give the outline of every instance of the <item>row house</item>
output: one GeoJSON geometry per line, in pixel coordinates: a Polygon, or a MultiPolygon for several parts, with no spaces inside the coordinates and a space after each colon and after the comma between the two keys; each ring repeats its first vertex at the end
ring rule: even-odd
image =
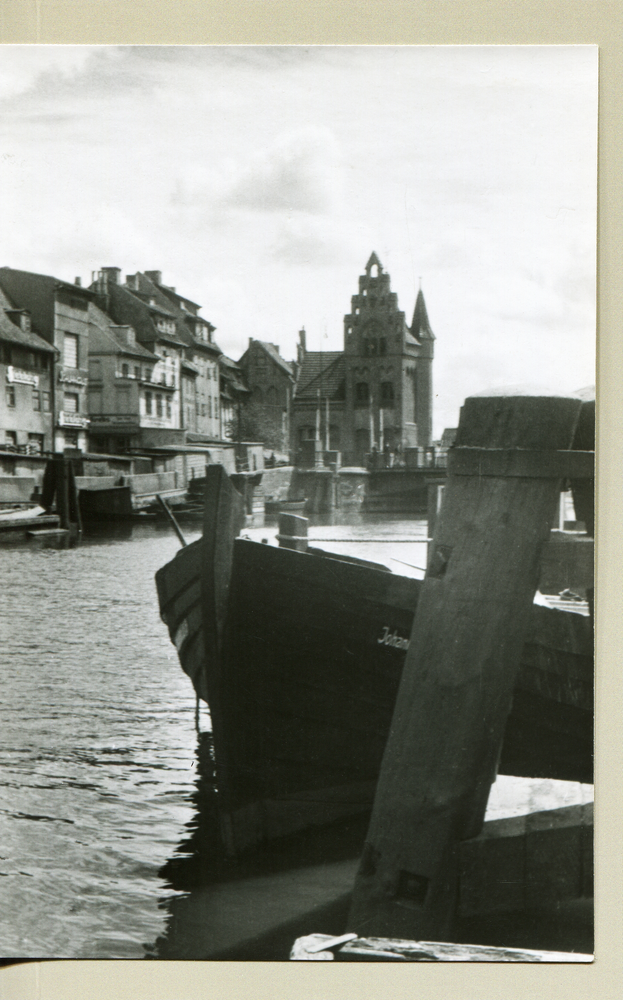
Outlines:
{"type": "Polygon", "coordinates": [[[182,425],[187,432],[187,441],[207,443],[222,438],[220,412],[220,373],[219,358],[223,352],[213,338],[215,327],[208,321],[199,315],[200,305],[177,292],[175,287],[165,285],[162,280],[162,271],[153,270],[127,277],[127,284],[135,288],[137,293],[148,297],[176,316],[178,336],[185,346],[182,367],[182,425]]]}
{"type": "Polygon", "coordinates": [[[67,283],[50,276],[4,267],[0,269],[0,288],[15,314],[29,316],[23,323],[54,349],[54,374],[48,391],[52,394],[50,402],[52,416],[51,447],[58,452],[67,449],[87,450],[89,419],[87,390],[88,376],[89,310],[93,295],[78,284],[67,283]]]}
{"type": "Polygon", "coordinates": [[[91,309],[89,360],[89,403],[91,448],[99,453],[117,454],[140,449],[142,428],[151,426],[151,421],[166,415],[168,397],[157,385],[153,377],[159,362],[158,357],[138,342],[133,327],[117,325],[94,304],[91,309]]]}
{"type": "Polygon", "coordinates": [[[123,285],[120,279],[120,269],[115,267],[101,268],[91,287],[95,295],[98,308],[112,319],[114,326],[126,329],[126,348],[129,336],[134,345],[146,349],[153,361],[142,367],[137,379],[138,364],[132,365],[127,360],[127,384],[118,388],[126,388],[130,400],[130,383],[137,384],[133,397],[137,402],[141,445],[150,447],[170,443],[179,443],[182,426],[182,369],[185,345],[178,332],[178,322],[174,313],[158,302],[154,294],[147,294],[133,281],[134,275],[123,285]]]}
{"type": "Polygon", "coordinates": [[[0,452],[12,454],[19,453],[31,455],[38,455],[51,451],[53,438],[52,385],[54,366],[54,348],[32,331],[30,314],[25,310],[14,309],[0,289],[0,452]]]}

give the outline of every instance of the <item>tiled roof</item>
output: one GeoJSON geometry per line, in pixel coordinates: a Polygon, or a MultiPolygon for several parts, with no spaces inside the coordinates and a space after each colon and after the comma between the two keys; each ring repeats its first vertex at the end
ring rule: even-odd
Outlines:
{"type": "MultiPolygon", "coordinates": [[[[183,340],[175,333],[163,333],[158,331],[151,314],[153,310],[140,297],[124,286],[109,281],[105,303],[106,311],[118,325],[131,325],[136,332],[137,340],[146,343],[153,343],[157,341],[163,341],[179,346],[186,346],[183,340]]],[[[177,320],[171,315],[175,321],[177,329],[177,320]]],[[[101,300],[100,305],[104,304],[101,300]]]]}
{"type": "MultiPolygon", "coordinates": [[[[158,361],[158,357],[137,341],[134,345],[129,345],[122,339],[119,331],[115,329],[113,322],[109,316],[97,306],[93,305],[90,311],[91,330],[94,326],[98,332],[103,335],[104,341],[110,345],[109,349],[101,353],[108,353],[123,354],[146,359],[154,363],[158,361]]],[[[94,353],[98,352],[93,338],[93,345],[94,353]]]]}
{"type": "Polygon", "coordinates": [[[54,333],[54,294],[57,288],[87,300],[93,300],[93,293],[86,289],[58,279],[52,276],[14,269],[9,267],[0,267],[0,286],[9,298],[14,308],[26,308],[30,312],[33,328],[49,342],[53,343],[54,333]]]}
{"type": "Polygon", "coordinates": [[[201,307],[184,296],[180,296],[168,287],[157,283],[140,271],[135,275],[129,276],[127,280],[138,284],[138,290],[129,289],[133,294],[142,299],[153,299],[156,303],[156,307],[148,306],[153,310],[157,309],[168,317],[175,319],[177,336],[185,345],[203,348],[212,353],[221,354],[221,350],[215,342],[207,343],[194,335],[194,324],[202,323],[214,331],[215,326],[202,317],[187,312],[179,307],[178,302],[184,300],[199,309],[201,307]]]}
{"type": "Polygon", "coordinates": [[[322,398],[336,398],[342,395],[346,370],[343,352],[307,352],[304,357],[300,368],[295,395],[298,400],[305,398],[316,399],[319,391],[322,398]]]}
{"type": "Polygon", "coordinates": [[[53,354],[55,349],[46,341],[33,332],[24,331],[12,322],[6,314],[0,302],[0,340],[22,345],[23,346],[53,354]]]}

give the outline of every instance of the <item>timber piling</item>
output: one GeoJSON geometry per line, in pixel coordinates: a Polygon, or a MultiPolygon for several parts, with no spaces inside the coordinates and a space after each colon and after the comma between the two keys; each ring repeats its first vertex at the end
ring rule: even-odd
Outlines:
{"type": "Polygon", "coordinates": [[[347,930],[366,936],[435,940],[448,939],[456,911],[459,870],[459,841],[479,835],[498,760],[528,620],[538,582],[540,553],[554,523],[562,482],[592,476],[588,454],[565,455],[574,443],[583,404],[579,398],[502,396],[470,397],[463,407],[455,448],[450,453],[444,499],[436,521],[427,574],[423,585],[381,771],[369,829],[355,884],[347,930]]]}

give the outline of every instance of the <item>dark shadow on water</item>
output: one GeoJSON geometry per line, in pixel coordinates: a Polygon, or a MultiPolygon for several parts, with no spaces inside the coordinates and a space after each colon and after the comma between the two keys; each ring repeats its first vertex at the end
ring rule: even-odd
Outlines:
{"type": "MultiPolygon", "coordinates": [[[[369,819],[366,815],[284,837],[233,858],[226,855],[220,839],[217,803],[218,798],[211,732],[198,733],[197,752],[197,778],[191,800],[196,810],[194,817],[187,825],[188,835],[180,843],[175,853],[158,871],[167,888],[188,895],[185,904],[197,899],[197,913],[201,906],[201,896],[209,892],[211,886],[231,886],[234,901],[236,883],[251,879],[281,874],[325,864],[356,859],[361,852],[369,819]]],[[[175,959],[180,957],[178,951],[180,935],[187,939],[196,936],[196,950],[189,957],[204,960],[206,944],[210,937],[210,928],[204,924],[200,932],[186,905],[180,912],[178,896],[161,899],[161,907],[169,912],[165,933],[151,946],[145,946],[147,958],[175,959]]],[[[276,926],[273,932],[249,941],[244,939],[232,946],[228,953],[208,955],[215,959],[264,960],[286,959],[292,942],[299,932],[298,924],[285,927],[276,926]]],[[[328,908],[321,925],[338,934],[346,917],[346,902],[341,898],[336,905],[328,908]]],[[[236,938],[235,920],[230,917],[231,937],[236,938]]]]}

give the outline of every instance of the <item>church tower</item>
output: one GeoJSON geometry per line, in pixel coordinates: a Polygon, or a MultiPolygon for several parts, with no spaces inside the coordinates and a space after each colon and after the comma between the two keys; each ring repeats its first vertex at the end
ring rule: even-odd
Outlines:
{"type": "Polygon", "coordinates": [[[430,446],[432,430],[432,367],[434,340],[421,288],[418,293],[411,328],[407,326],[404,312],[399,310],[397,296],[390,288],[390,276],[384,270],[376,253],[372,253],[360,278],[358,293],[352,296],[350,313],[344,317],[344,353],[346,381],[345,417],[342,450],[353,464],[363,464],[366,455],[373,450],[398,453],[410,448],[430,446]]]}

